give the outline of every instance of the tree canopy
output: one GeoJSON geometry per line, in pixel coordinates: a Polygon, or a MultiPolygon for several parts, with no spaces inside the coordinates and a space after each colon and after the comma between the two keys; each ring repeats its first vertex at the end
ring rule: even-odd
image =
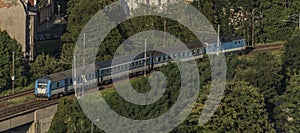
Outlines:
{"type": "Polygon", "coordinates": [[[299,101],[300,93],[300,75],[296,75],[291,77],[288,83],[289,84],[286,89],[286,90],[283,95],[279,96],[276,100],[277,106],[274,110],[274,113],[276,128],[279,132],[300,132],[300,123],[299,125],[300,117],[300,105],[299,101]]]}
{"type": "Polygon", "coordinates": [[[0,91],[3,91],[7,89],[10,89],[12,84],[11,76],[12,76],[13,53],[14,51],[15,60],[14,65],[15,63],[14,77],[15,75],[15,86],[23,86],[28,84],[28,81],[26,75],[27,74],[24,68],[27,65],[22,60],[23,55],[21,51],[21,46],[16,40],[11,38],[6,31],[0,31],[0,50],[1,48],[0,55],[0,69],[1,67],[0,74],[0,78],[1,76],[0,83],[0,91]]]}

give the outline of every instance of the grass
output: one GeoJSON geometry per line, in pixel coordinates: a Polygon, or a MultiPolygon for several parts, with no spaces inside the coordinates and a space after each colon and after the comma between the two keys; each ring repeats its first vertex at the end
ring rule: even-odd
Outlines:
{"type": "Polygon", "coordinates": [[[38,53],[47,52],[52,51],[57,49],[61,49],[63,44],[61,40],[51,40],[49,41],[38,42],[36,43],[35,52],[38,53]]]}
{"type": "Polygon", "coordinates": [[[285,41],[275,41],[277,42],[265,43],[259,43],[255,44],[256,46],[260,45],[264,45],[277,44],[285,44],[287,42],[285,41]]]}
{"type": "Polygon", "coordinates": [[[28,96],[24,96],[16,98],[15,98],[9,101],[9,104],[15,104],[22,103],[28,101],[29,101],[36,98],[34,95],[26,95],[28,96]]]}
{"type": "MultiPolygon", "coordinates": [[[[16,87],[15,90],[16,93],[19,92],[27,90],[34,88],[34,84],[31,84],[25,87],[16,87]]],[[[12,93],[12,89],[5,89],[7,90],[0,91],[0,96],[6,96],[11,94],[12,93]]]]}

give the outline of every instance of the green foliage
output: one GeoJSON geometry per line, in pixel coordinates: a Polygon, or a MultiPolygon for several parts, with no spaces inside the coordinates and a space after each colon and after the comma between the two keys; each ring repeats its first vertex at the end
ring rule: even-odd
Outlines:
{"type": "MultiPolygon", "coordinates": [[[[116,112],[121,115],[130,118],[139,120],[140,119],[149,119],[157,117],[166,112],[167,112],[170,107],[175,103],[177,98],[179,94],[180,85],[179,70],[172,64],[161,68],[161,70],[165,75],[167,79],[168,83],[167,88],[165,92],[161,98],[154,103],[153,104],[142,106],[144,105],[139,105],[133,104],[129,102],[124,99],[115,91],[109,94],[108,94],[103,98],[105,99],[107,104],[116,112]]],[[[151,88],[148,82],[148,79],[144,78],[138,78],[140,79],[131,81],[132,87],[141,93],[144,93],[150,90],[151,88]]],[[[157,81],[158,85],[160,81],[157,81]]]]}
{"type": "MultiPolygon", "coordinates": [[[[206,95],[199,95],[198,102],[193,114],[179,127],[174,131],[201,132],[206,132],[213,131],[222,132],[226,131],[231,132],[274,132],[272,124],[274,117],[278,129],[285,131],[297,131],[295,123],[297,116],[281,111],[296,106],[291,92],[298,90],[292,89],[291,84],[297,85],[292,81],[289,87],[282,86],[282,81],[288,81],[290,76],[297,74],[300,70],[299,57],[299,40],[300,32],[293,32],[296,28],[297,24],[293,22],[298,18],[292,15],[300,13],[300,2],[295,0],[284,1],[276,0],[263,0],[243,1],[235,0],[231,1],[227,0],[220,1],[212,0],[196,0],[191,4],[200,10],[216,28],[219,23],[221,26],[221,35],[236,35],[244,37],[250,44],[252,37],[252,25],[254,25],[255,42],[261,43],[286,40],[293,33],[293,35],[288,41],[286,46],[284,55],[281,60],[269,52],[258,52],[248,57],[240,57],[231,53],[227,59],[227,77],[230,81],[228,85],[221,105],[211,120],[205,126],[197,126],[197,117],[203,108],[203,104],[206,99],[206,95]],[[287,116],[295,118],[290,127],[286,126],[287,121],[285,121],[287,116]],[[283,96],[277,96],[286,90],[283,96]],[[276,105],[280,105],[276,107],[274,113],[273,109],[276,105]],[[251,22],[254,17],[255,23],[251,22]],[[254,16],[252,14],[254,10],[254,16]]],[[[111,59],[115,52],[121,42],[137,33],[148,30],[164,30],[164,20],[167,20],[167,31],[180,39],[184,42],[194,41],[193,35],[186,27],[171,20],[155,16],[143,16],[128,20],[119,25],[108,34],[98,51],[97,61],[111,59]]],[[[179,71],[171,65],[161,68],[168,80],[167,93],[155,105],[144,107],[133,105],[127,102],[123,99],[114,91],[106,94],[106,101],[116,112],[127,117],[137,119],[146,119],[155,117],[167,111],[171,107],[178,95],[178,86],[180,86],[180,81],[178,78],[179,71]]],[[[90,1],[82,0],[70,0],[68,3],[68,21],[67,32],[63,37],[64,42],[62,58],[63,62],[71,63],[74,45],[78,38],[79,33],[92,16],[100,9],[114,1],[94,0],[90,1]],[[85,10],[87,6],[90,10],[85,10]]],[[[198,65],[201,87],[204,88],[201,93],[208,94],[208,84],[211,81],[209,60],[205,57],[198,65]]],[[[39,57],[47,59],[42,66],[37,65],[42,63],[42,59],[31,65],[32,67],[51,66],[48,69],[34,69],[30,71],[35,73],[33,77],[38,77],[60,69],[52,65],[53,59],[45,57],[39,57]]],[[[60,128],[51,132],[60,131],[75,132],[74,127],[80,126],[73,123],[73,127],[65,121],[68,119],[62,116],[62,120],[57,120],[52,128],[58,127],[60,128]]],[[[133,87],[141,92],[149,90],[150,87],[145,77],[132,82],[133,87]]],[[[88,127],[84,121],[87,118],[82,118],[83,121],[73,120],[88,127]]],[[[183,19],[189,19],[190,16],[183,16],[183,19]]],[[[71,65],[62,67],[69,69],[71,65]]],[[[86,132],[81,129],[76,131],[86,132]]]]}
{"type": "Polygon", "coordinates": [[[247,59],[240,59],[245,61],[242,61],[240,63],[244,62],[246,64],[241,64],[240,66],[236,66],[236,70],[235,68],[236,73],[233,79],[235,81],[246,81],[250,83],[253,86],[257,87],[266,99],[266,101],[271,100],[274,96],[278,95],[277,92],[280,91],[280,87],[281,81],[283,77],[279,74],[281,74],[281,65],[275,57],[269,52],[256,52],[251,58],[247,59]]]}
{"type": "Polygon", "coordinates": [[[275,132],[273,124],[268,121],[268,113],[265,108],[264,99],[262,95],[259,92],[258,88],[252,86],[245,82],[235,82],[229,81],[227,83],[223,98],[218,108],[214,114],[208,122],[203,125],[198,125],[198,120],[209,92],[210,86],[208,85],[204,86],[199,94],[198,102],[194,108],[193,112],[185,122],[173,131],[180,132],[275,132]]]}
{"type": "Polygon", "coordinates": [[[282,58],[284,70],[286,72],[287,76],[291,76],[295,74],[300,74],[300,39],[300,31],[295,31],[292,37],[289,38],[287,42],[284,46],[285,51],[283,56],[282,58]]]}
{"type": "Polygon", "coordinates": [[[98,50],[97,61],[100,61],[112,59],[113,55],[114,57],[115,52],[121,43],[122,37],[118,30],[116,28],[112,30],[107,36],[101,44],[99,49],[98,50]]]}
{"type": "MultiPolygon", "coordinates": [[[[67,32],[63,35],[62,40],[66,43],[64,43],[62,51],[63,53],[61,57],[62,61],[71,64],[73,58],[74,46],[77,40],[79,35],[86,24],[99,10],[103,8],[107,5],[113,2],[113,0],[112,1],[100,0],[93,0],[89,1],[83,0],[70,0],[68,3],[68,10],[67,8],[68,19],[67,32]],[[85,7],[89,7],[88,11],[85,7]],[[84,6],[81,5],[86,5],[84,6]]],[[[119,29],[114,29],[107,35],[100,48],[98,52],[97,61],[108,59],[111,59],[119,45],[121,40],[121,36],[118,30],[119,29]]],[[[71,68],[71,65],[66,65],[63,67],[67,68],[71,68]]]]}
{"type": "Polygon", "coordinates": [[[6,89],[10,89],[12,85],[11,75],[12,73],[12,54],[13,50],[15,54],[15,80],[15,86],[23,86],[28,84],[28,79],[27,81],[26,75],[29,73],[26,73],[25,68],[27,65],[26,63],[22,61],[22,57],[21,46],[17,41],[11,38],[10,37],[6,31],[0,31],[0,50],[1,48],[0,55],[0,69],[1,67],[0,74],[0,78],[1,76],[0,83],[0,91],[4,91],[6,89]]]}
{"type": "Polygon", "coordinates": [[[59,72],[63,70],[61,66],[62,65],[58,63],[60,62],[57,62],[55,58],[54,58],[49,55],[46,55],[42,54],[37,56],[34,62],[30,63],[30,73],[32,74],[31,79],[31,81],[34,81],[39,78],[53,73],[59,72]]]}
{"type": "MultiPolygon", "coordinates": [[[[86,133],[91,131],[91,123],[81,109],[78,102],[77,102],[76,98],[65,98],[59,103],[58,107],[58,111],[55,115],[51,124],[49,131],[49,133],[86,133]]],[[[94,126],[94,131],[97,132],[103,132],[95,127],[94,126]]]]}
{"type": "Polygon", "coordinates": [[[300,93],[300,75],[296,75],[291,77],[288,83],[289,84],[286,89],[286,90],[282,96],[277,97],[276,102],[278,105],[274,110],[276,129],[280,132],[300,132],[300,123],[299,125],[300,117],[300,105],[299,101],[300,93]]]}
{"type": "Polygon", "coordinates": [[[70,43],[74,43],[76,42],[81,31],[86,24],[90,19],[93,16],[102,8],[107,5],[113,2],[114,1],[100,0],[88,0],[90,1],[82,0],[69,0],[68,4],[67,2],[68,8],[67,10],[68,18],[67,33],[64,34],[62,39],[63,39],[64,42],[70,43]]]}

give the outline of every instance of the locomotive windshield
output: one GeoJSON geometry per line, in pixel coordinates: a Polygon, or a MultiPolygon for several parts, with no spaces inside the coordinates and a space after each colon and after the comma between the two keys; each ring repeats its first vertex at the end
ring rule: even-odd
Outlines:
{"type": "Polygon", "coordinates": [[[48,79],[38,79],[37,86],[38,88],[42,89],[46,89],[48,83],[48,79]]]}
{"type": "Polygon", "coordinates": [[[38,88],[42,89],[46,89],[47,85],[45,84],[38,84],[38,88]]]}

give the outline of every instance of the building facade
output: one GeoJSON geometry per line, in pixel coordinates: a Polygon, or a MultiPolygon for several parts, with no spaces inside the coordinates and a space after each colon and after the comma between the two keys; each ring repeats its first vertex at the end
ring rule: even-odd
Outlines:
{"type": "Polygon", "coordinates": [[[41,24],[45,22],[46,21],[50,21],[48,20],[54,16],[54,4],[53,0],[39,0],[38,9],[37,19],[38,24],[41,24]]]}
{"type": "Polygon", "coordinates": [[[35,0],[0,0],[0,29],[2,30],[6,30],[10,36],[18,41],[22,46],[22,51],[26,57],[27,57],[31,60],[33,60],[34,54],[34,48],[33,50],[34,43],[34,39],[36,27],[36,14],[37,10],[36,7],[37,1],[35,0]]]}
{"type": "MultiPolygon", "coordinates": [[[[126,5],[130,11],[131,12],[133,10],[138,8],[139,6],[139,4],[143,4],[156,6],[161,10],[163,10],[163,7],[168,3],[172,3],[176,1],[177,0],[125,0],[126,5]]],[[[182,0],[185,2],[189,3],[193,2],[193,0],[182,0]]]]}

